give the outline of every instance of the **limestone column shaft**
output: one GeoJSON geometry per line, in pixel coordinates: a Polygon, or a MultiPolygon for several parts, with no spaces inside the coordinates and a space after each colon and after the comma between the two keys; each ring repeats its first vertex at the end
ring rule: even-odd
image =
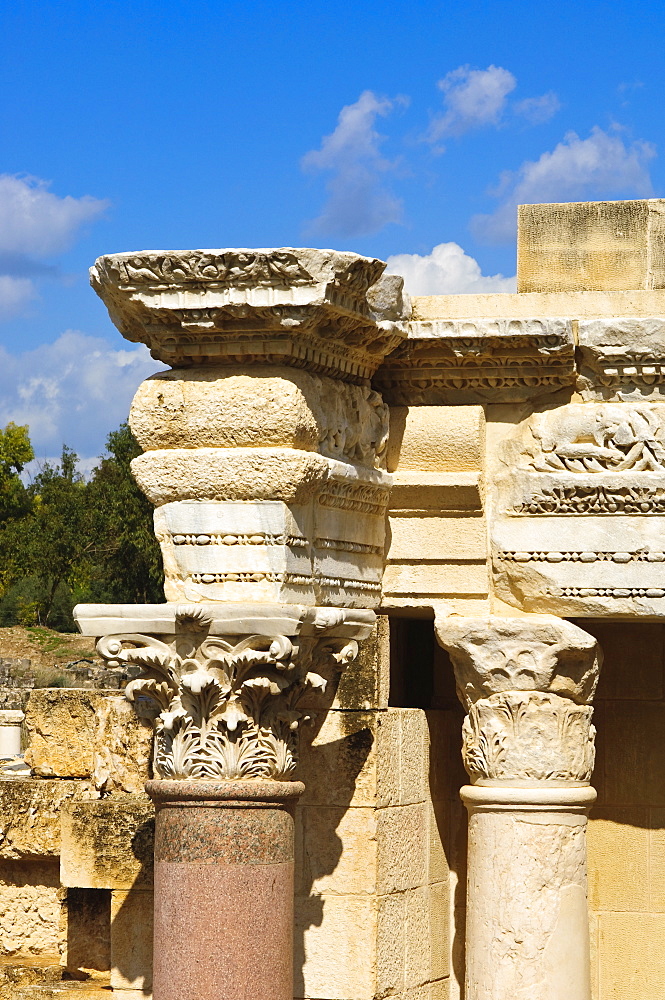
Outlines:
{"type": "Polygon", "coordinates": [[[463,759],[472,783],[460,791],[469,816],[466,939],[466,1000],[590,1000],[590,979],[586,859],[587,812],[597,796],[589,784],[594,761],[594,732],[590,702],[597,683],[600,655],[594,638],[570,623],[547,615],[513,618],[437,618],[438,641],[449,651],[455,668],[458,692],[468,712],[463,729],[463,759]]]}

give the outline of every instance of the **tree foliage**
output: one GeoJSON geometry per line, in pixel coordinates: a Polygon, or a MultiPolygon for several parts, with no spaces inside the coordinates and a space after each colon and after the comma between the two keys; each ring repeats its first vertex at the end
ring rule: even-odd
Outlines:
{"type": "Polygon", "coordinates": [[[159,548],[152,531],[152,508],[131,477],[130,462],[141,451],[126,422],[107,438],[107,454],[103,456],[87,481],[77,470],[77,455],[65,445],[58,464],[45,464],[26,487],[18,475],[33,456],[27,428],[10,425],[0,433],[0,582],[0,624],[37,622],[61,629],[73,628],[72,607],[79,602],[155,603],[163,600],[163,578],[159,548]]]}

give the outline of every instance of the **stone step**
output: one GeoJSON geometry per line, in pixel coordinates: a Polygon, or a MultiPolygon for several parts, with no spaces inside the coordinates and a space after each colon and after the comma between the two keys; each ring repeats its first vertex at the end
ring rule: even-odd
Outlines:
{"type": "Polygon", "coordinates": [[[59,954],[58,955],[32,956],[24,958],[18,958],[14,956],[0,956],[0,1000],[14,997],[16,988],[33,985],[56,984],[62,979],[63,970],[60,964],[59,954]]]}

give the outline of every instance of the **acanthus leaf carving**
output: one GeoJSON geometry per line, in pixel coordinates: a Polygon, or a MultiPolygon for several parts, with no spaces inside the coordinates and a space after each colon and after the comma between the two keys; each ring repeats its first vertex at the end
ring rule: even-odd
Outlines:
{"type": "Polygon", "coordinates": [[[593,710],[590,706],[576,704],[566,698],[547,692],[509,691],[480,700],[471,706],[463,725],[463,756],[465,767],[472,780],[530,780],[589,781],[593,769],[595,754],[595,730],[591,722],[593,710]]]}
{"type": "MultiPolygon", "coordinates": [[[[140,715],[154,717],[155,731],[154,770],[159,777],[224,779],[243,778],[287,778],[296,766],[299,725],[310,716],[298,705],[308,690],[325,692],[326,680],[316,668],[328,656],[341,668],[357,656],[357,642],[321,636],[301,638],[296,642],[285,635],[250,635],[241,639],[210,636],[198,644],[195,638],[177,648],[153,636],[136,634],[103,637],[96,646],[108,666],[137,666],[143,674],[126,685],[126,697],[135,704],[140,715]]],[[[198,625],[194,617],[180,614],[194,630],[198,625]]]]}

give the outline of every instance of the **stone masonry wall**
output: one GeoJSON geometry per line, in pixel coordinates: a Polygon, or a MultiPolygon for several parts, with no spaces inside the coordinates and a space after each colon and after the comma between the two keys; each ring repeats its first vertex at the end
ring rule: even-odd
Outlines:
{"type": "Polygon", "coordinates": [[[598,638],[606,654],[595,704],[594,720],[597,730],[597,760],[592,782],[598,793],[597,805],[592,809],[588,834],[593,1000],[636,1000],[662,996],[665,979],[665,744],[665,698],[664,675],[665,626],[655,623],[603,623],[586,620],[578,623],[598,638]]]}

